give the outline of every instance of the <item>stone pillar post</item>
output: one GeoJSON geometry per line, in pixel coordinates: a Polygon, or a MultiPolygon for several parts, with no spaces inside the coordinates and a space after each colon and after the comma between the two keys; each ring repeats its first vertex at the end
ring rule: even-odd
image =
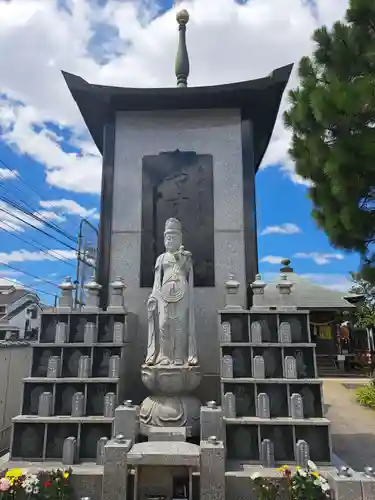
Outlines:
{"type": "Polygon", "coordinates": [[[102,287],[96,282],[94,278],[83,286],[87,292],[86,297],[86,302],[83,308],[83,312],[88,313],[97,313],[99,310],[99,301],[100,299],[99,294],[102,287]]]}
{"type": "Polygon", "coordinates": [[[205,404],[207,405],[201,407],[200,414],[200,420],[201,424],[200,431],[200,440],[207,440],[210,436],[217,436],[221,441],[225,441],[224,433],[224,429],[225,429],[223,421],[222,408],[217,405],[215,401],[211,401],[205,404]]]}
{"type": "Polygon", "coordinates": [[[119,435],[114,439],[110,440],[105,446],[104,451],[104,465],[102,487],[102,500],[116,500],[120,499],[125,500],[127,499],[127,480],[128,476],[127,455],[132,445],[131,440],[127,440],[123,435],[119,435]]]}
{"type": "Polygon", "coordinates": [[[124,292],[126,288],[124,281],[121,277],[117,277],[110,285],[110,294],[109,303],[107,311],[113,313],[124,314],[126,311],[127,313],[124,301],[124,292]]]}
{"type": "Polygon", "coordinates": [[[278,290],[279,290],[281,306],[291,307],[293,306],[291,298],[292,289],[293,283],[289,281],[287,275],[281,272],[280,276],[280,280],[278,284],[277,285],[278,290]]]}
{"type": "Polygon", "coordinates": [[[238,293],[239,291],[240,284],[236,279],[235,281],[235,277],[232,273],[224,284],[225,286],[225,309],[243,309],[244,307],[242,303],[241,304],[241,299],[238,293]]]}
{"type": "Polygon", "coordinates": [[[264,306],[264,294],[266,286],[267,286],[265,282],[261,279],[261,275],[259,273],[256,277],[255,281],[250,285],[252,289],[253,293],[253,307],[260,307],[264,306]]]}
{"type": "Polygon", "coordinates": [[[200,489],[200,500],[225,500],[226,495],[225,480],[225,450],[223,442],[218,440],[215,436],[210,436],[207,440],[201,441],[200,489]]]}
{"type": "Polygon", "coordinates": [[[57,308],[57,312],[61,314],[68,314],[72,311],[73,307],[73,290],[76,288],[72,281],[72,277],[66,277],[63,282],[59,286],[61,293],[59,299],[57,308]]]}
{"type": "Polygon", "coordinates": [[[114,430],[115,435],[121,434],[125,436],[125,439],[129,440],[134,444],[137,431],[138,424],[137,417],[137,407],[133,405],[131,400],[127,400],[121,405],[117,407],[115,411],[114,430]]]}

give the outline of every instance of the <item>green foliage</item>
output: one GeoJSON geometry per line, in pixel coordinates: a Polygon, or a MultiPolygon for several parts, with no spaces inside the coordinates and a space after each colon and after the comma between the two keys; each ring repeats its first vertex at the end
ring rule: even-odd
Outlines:
{"type": "Polygon", "coordinates": [[[356,397],[357,401],[360,405],[374,409],[375,409],[375,383],[373,380],[371,383],[363,387],[358,388],[356,391],[356,397]]]}
{"type": "Polygon", "coordinates": [[[364,297],[364,301],[363,305],[358,306],[355,314],[356,322],[356,326],[359,328],[367,328],[375,326],[375,286],[368,281],[364,280],[361,273],[351,273],[353,284],[351,291],[358,294],[362,294],[364,297]]]}
{"type": "Polygon", "coordinates": [[[330,31],[325,27],[315,30],[313,37],[316,46],[312,57],[303,57],[299,65],[300,87],[289,92],[291,107],[284,115],[285,124],[293,132],[290,154],[295,161],[297,174],[313,182],[308,194],[313,202],[313,216],[319,225],[327,234],[332,244],[339,248],[360,252],[364,263],[363,276],[375,284],[375,254],[372,246],[375,242],[375,32],[375,4],[373,0],[350,0],[345,23],[336,22],[330,31]]]}

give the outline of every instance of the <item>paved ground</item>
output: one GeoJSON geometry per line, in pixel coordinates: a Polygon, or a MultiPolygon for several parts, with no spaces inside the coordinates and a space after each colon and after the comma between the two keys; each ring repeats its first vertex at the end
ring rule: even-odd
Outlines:
{"type": "Polygon", "coordinates": [[[345,379],[325,379],[323,386],[326,416],[331,422],[331,431],[333,446],[333,452],[349,466],[356,470],[361,471],[366,465],[375,467],[375,411],[361,407],[355,402],[355,389],[346,389],[343,384],[354,385],[358,385],[362,382],[367,383],[369,379],[357,379],[353,380],[345,379]]]}

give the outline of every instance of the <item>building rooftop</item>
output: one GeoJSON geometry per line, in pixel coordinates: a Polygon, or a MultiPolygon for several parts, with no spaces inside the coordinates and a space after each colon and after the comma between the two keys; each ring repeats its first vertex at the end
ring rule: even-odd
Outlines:
{"type": "MultiPolygon", "coordinates": [[[[285,273],[288,279],[293,285],[291,290],[292,304],[301,309],[314,310],[330,310],[334,309],[349,310],[356,307],[343,297],[348,293],[331,290],[323,286],[316,284],[309,280],[300,276],[289,266],[290,262],[286,260],[281,262],[284,266],[280,270],[281,273],[285,273]]],[[[281,298],[279,290],[277,286],[280,281],[279,276],[272,282],[267,284],[264,293],[264,299],[263,304],[271,306],[277,306],[281,305],[281,298]]]]}

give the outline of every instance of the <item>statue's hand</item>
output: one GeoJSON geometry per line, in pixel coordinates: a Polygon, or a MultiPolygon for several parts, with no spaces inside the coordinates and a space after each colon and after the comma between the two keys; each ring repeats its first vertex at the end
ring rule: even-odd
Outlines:
{"type": "Polygon", "coordinates": [[[157,303],[156,299],[153,297],[149,297],[147,304],[147,308],[149,312],[151,312],[155,311],[157,303]]]}

